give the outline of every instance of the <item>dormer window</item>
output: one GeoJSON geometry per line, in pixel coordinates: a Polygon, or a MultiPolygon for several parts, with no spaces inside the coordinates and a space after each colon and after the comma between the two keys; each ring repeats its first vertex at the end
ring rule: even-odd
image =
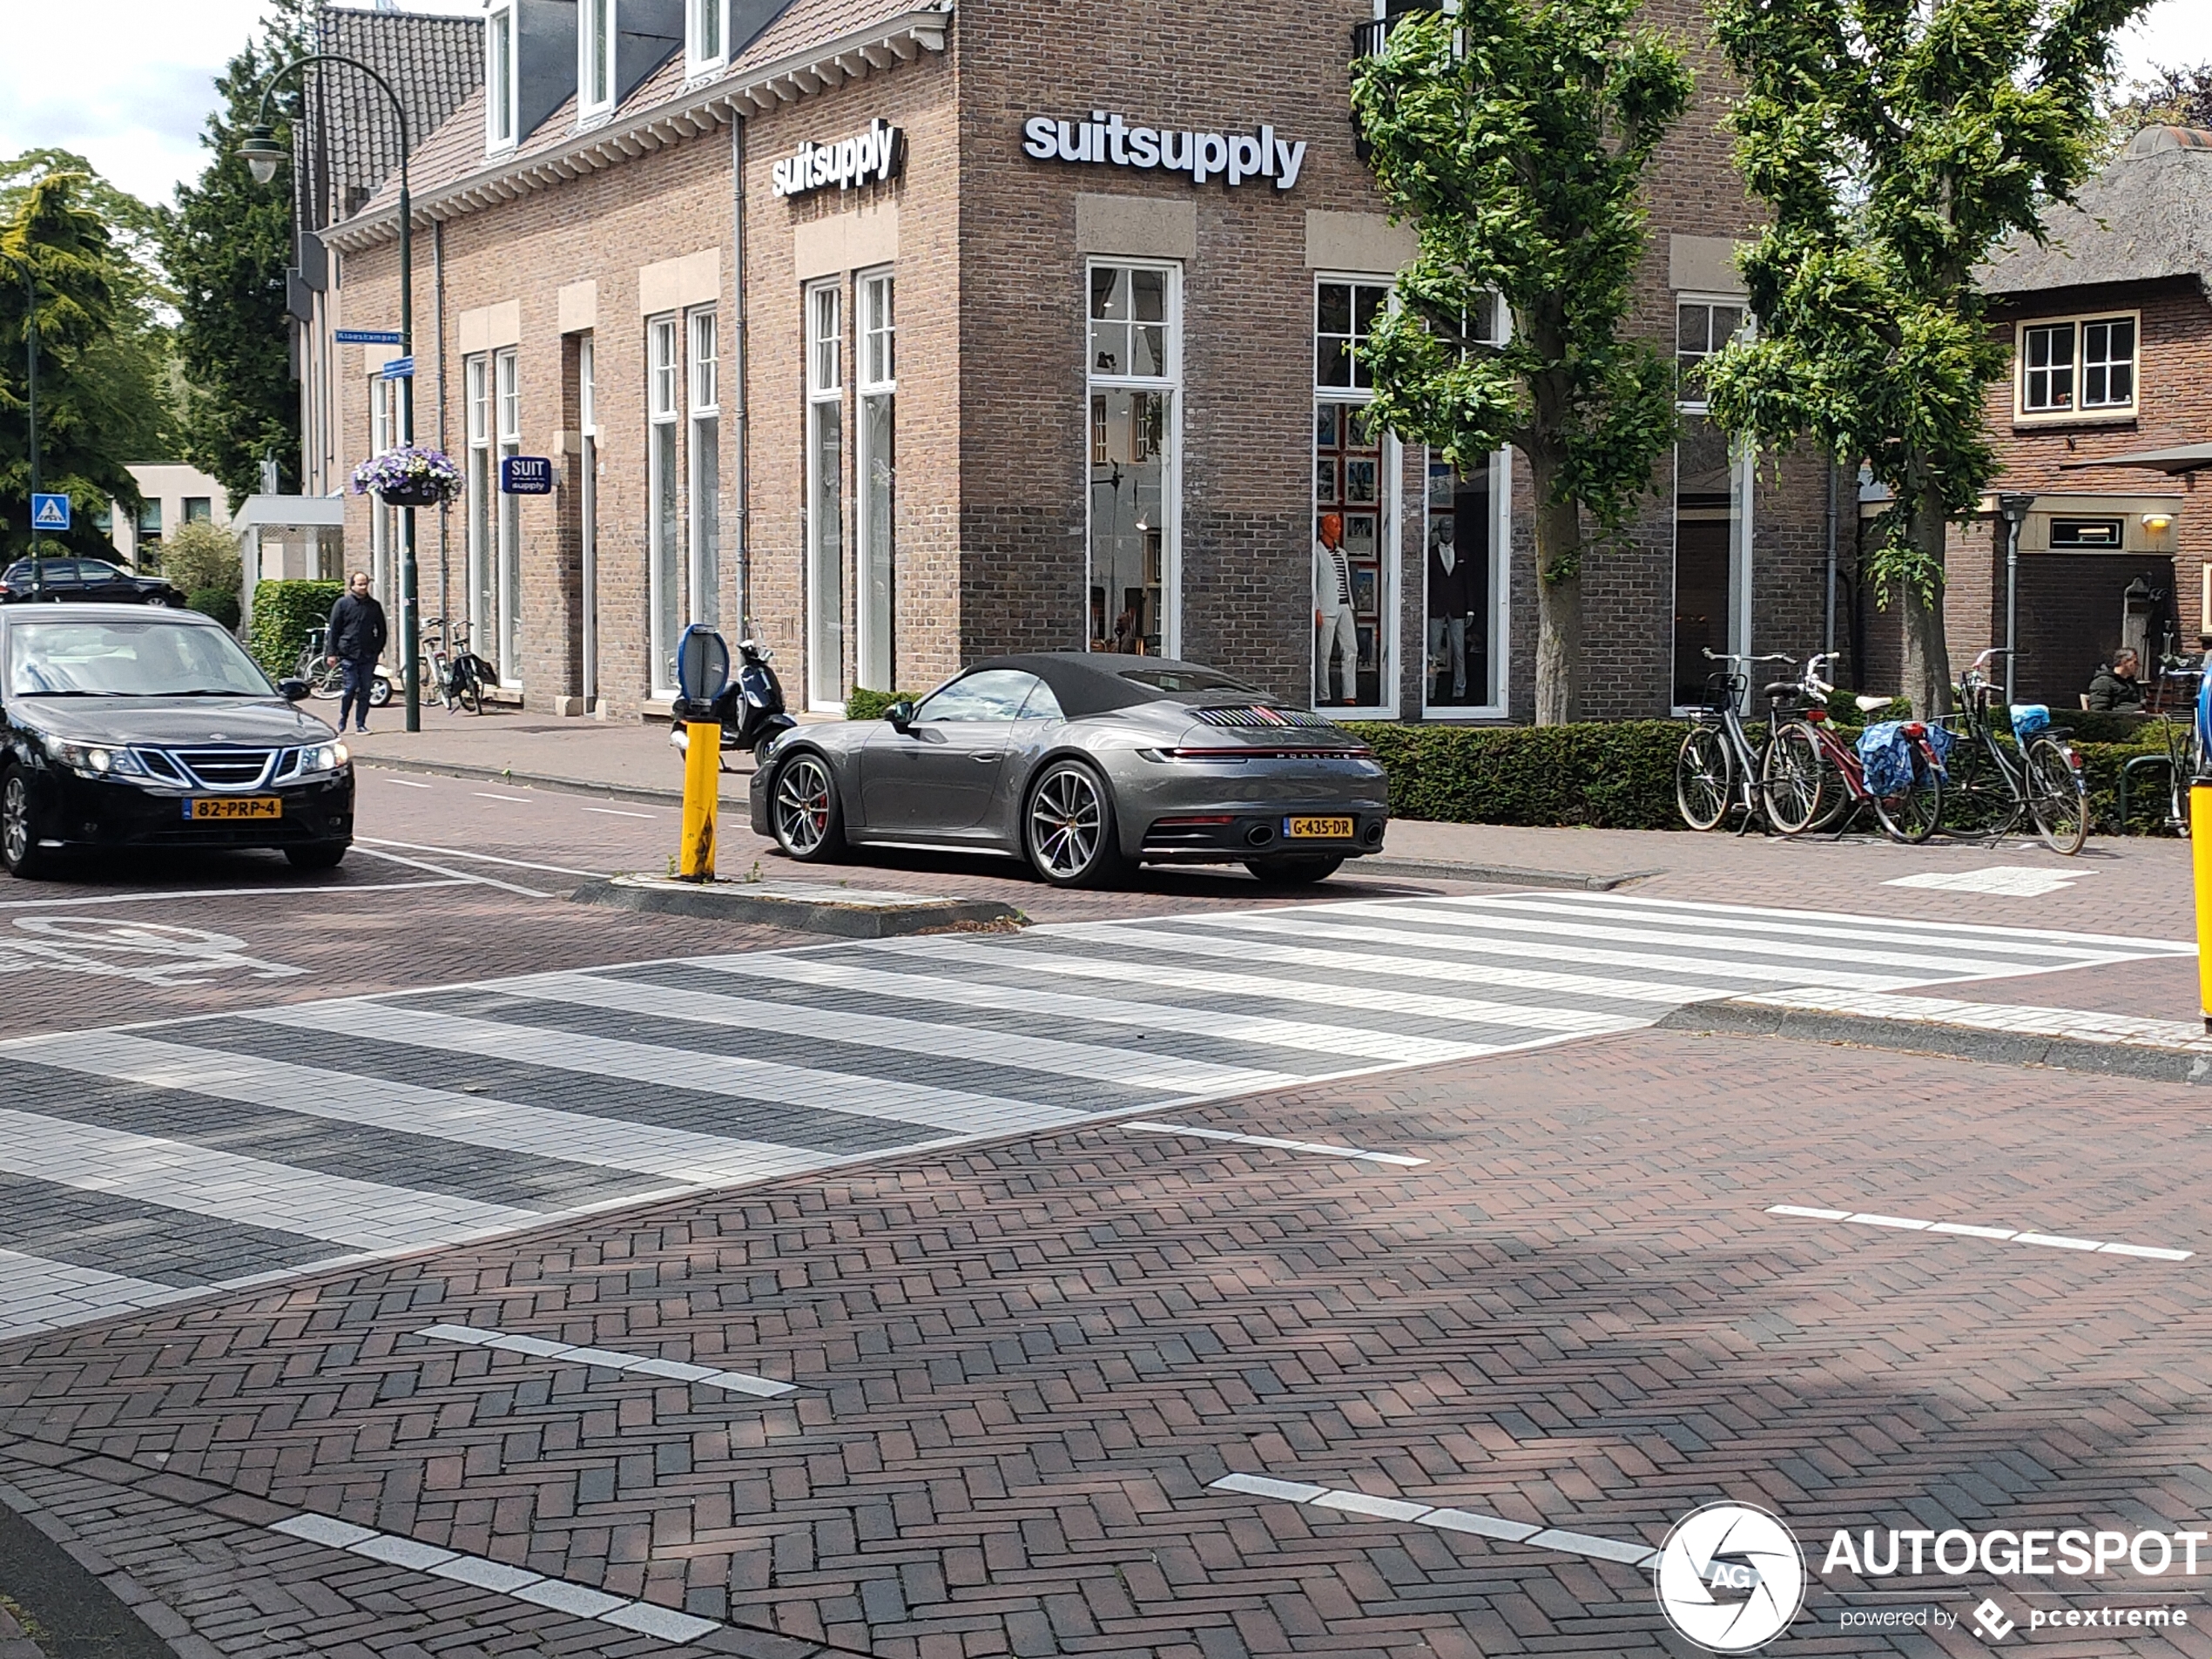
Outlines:
{"type": "Polygon", "coordinates": [[[617,12],[619,0],[582,0],[578,14],[578,45],[579,49],[577,110],[579,122],[589,123],[610,114],[617,99],[617,12]]]}
{"type": "Polygon", "coordinates": [[[686,78],[694,78],[720,71],[727,65],[729,47],[728,0],[686,0],[686,78]]]}
{"type": "Polygon", "coordinates": [[[513,0],[496,7],[487,16],[485,35],[486,136],[487,150],[495,152],[513,147],[517,141],[516,125],[517,90],[517,65],[516,15],[513,0]]]}

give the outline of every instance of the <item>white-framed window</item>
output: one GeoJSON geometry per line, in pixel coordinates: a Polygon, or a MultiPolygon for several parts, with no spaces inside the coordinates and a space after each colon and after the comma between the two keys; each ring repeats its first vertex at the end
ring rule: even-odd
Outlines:
{"type": "MultiPolygon", "coordinates": [[[[1420,583],[1422,625],[1416,646],[1422,653],[1420,701],[1424,718],[1437,720],[1501,718],[1508,714],[1511,532],[1511,451],[1501,450],[1465,473],[1433,449],[1424,450],[1422,509],[1416,521],[1398,515],[1398,522],[1416,523],[1423,549],[1420,583]]],[[[1462,326],[1469,340],[1503,345],[1510,335],[1510,314],[1496,295],[1486,295],[1462,326]]],[[[1403,567],[1402,556],[1386,554],[1386,569],[1403,567]]]]}
{"type": "MultiPolygon", "coordinates": [[[[520,496],[502,491],[499,496],[495,589],[490,597],[494,627],[490,636],[472,634],[473,649],[481,655],[491,645],[502,685],[521,685],[519,642],[520,576],[520,496]]],[[[497,352],[493,356],[496,449],[501,462],[521,454],[521,421],[518,352],[510,347],[497,352]]]]}
{"type": "Polygon", "coordinates": [[[1703,374],[1707,361],[1746,331],[1748,313],[1742,300],[1684,298],[1677,300],[1677,404],[1680,408],[1702,410],[1707,406],[1703,374]]]}
{"type": "Polygon", "coordinates": [[[858,425],[857,544],[858,548],[857,683],[873,689],[892,690],[897,680],[895,608],[896,399],[897,389],[895,287],[891,272],[862,273],[856,280],[859,358],[856,391],[858,425]]]}
{"type": "Polygon", "coordinates": [[[686,78],[694,78],[718,71],[727,64],[729,48],[729,0],[686,0],[686,78]]]}
{"type": "Polygon", "coordinates": [[[813,285],[804,291],[806,356],[806,533],[807,581],[806,685],[809,705],[821,710],[840,707],[846,691],[845,626],[843,287],[841,280],[813,285]]]}
{"type": "Polygon", "coordinates": [[[2135,411],[2141,314],[2132,313],[2044,320],[2020,325],[2017,333],[2017,415],[2024,420],[2131,416],[2135,411]]]}
{"type": "Polygon", "coordinates": [[[718,627],[720,586],[718,316],[710,307],[688,313],[688,524],[690,551],[690,617],[693,622],[718,627]]]}
{"type": "Polygon", "coordinates": [[[1677,407],[1682,422],[1675,458],[1671,705],[1680,714],[1703,705],[1710,697],[1714,675],[1727,667],[1707,659],[1703,651],[1744,654],[1750,652],[1752,585],[1751,553],[1754,459],[1749,446],[1736,444],[1708,414],[1702,374],[1705,361],[1736,338],[1747,337],[1756,326],[1741,297],[1685,294],[1677,297],[1677,407]]]}
{"type": "Polygon", "coordinates": [[[594,123],[610,113],[617,100],[617,0],[579,0],[577,24],[578,57],[577,118],[580,125],[594,123]]]}
{"type": "Polygon", "coordinates": [[[517,143],[516,114],[518,91],[516,6],[513,0],[503,0],[487,14],[484,34],[486,139],[488,152],[513,147],[517,143]]]}
{"type": "Polygon", "coordinates": [[[496,603],[495,509],[497,499],[496,467],[491,443],[494,422],[491,362],[488,354],[467,356],[463,365],[466,445],[466,593],[467,620],[472,641],[490,640],[496,619],[496,603]]]}
{"type": "Polygon", "coordinates": [[[1396,703],[1395,474],[1401,464],[1396,442],[1367,416],[1372,375],[1353,350],[1389,301],[1391,282],[1383,277],[1318,277],[1314,292],[1313,517],[1314,704],[1391,712],[1396,703]]]}
{"type": "Polygon", "coordinates": [[[586,333],[578,338],[577,362],[580,455],[577,506],[581,577],[581,695],[595,703],[598,696],[597,597],[599,585],[597,509],[599,436],[597,404],[595,337],[586,333]]]}
{"type": "MultiPolygon", "coordinates": [[[[372,496],[370,501],[371,570],[377,597],[389,604],[398,592],[394,582],[397,510],[372,496]]],[[[396,395],[399,383],[379,377],[370,380],[370,455],[381,455],[395,446],[396,395]]]]}
{"type": "Polygon", "coordinates": [[[681,428],[679,317],[671,314],[647,320],[648,600],[651,691],[658,696],[673,695],[676,687],[674,658],[683,627],[681,546],[683,519],[678,479],[681,428]]]}
{"type": "Polygon", "coordinates": [[[1179,458],[1183,349],[1180,264],[1095,260],[1087,270],[1087,393],[1089,467],[1086,639],[1093,651],[1173,656],[1179,652],[1179,458]]]}

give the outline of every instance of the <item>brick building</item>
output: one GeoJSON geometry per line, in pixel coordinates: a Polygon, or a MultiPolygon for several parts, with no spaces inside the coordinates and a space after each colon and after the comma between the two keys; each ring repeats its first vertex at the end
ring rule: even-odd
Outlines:
{"type": "Polygon", "coordinates": [[[2025,239],[2005,252],[1983,275],[1993,321],[2013,354],[2013,374],[1990,388],[1987,420],[2003,469],[1980,521],[1954,528],[1947,556],[1946,627],[1954,667],[2007,638],[2008,561],[2019,697],[2072,708],[2095,671],[2124,644],[2151,655],[2212,644],[2212,503],[2188,458],[2145,460],[2212,439],[2212,133],[2156,126],[2146,130],[2067,206],[2049,215],[2046,246],[2025,239]],[[2022,497],[2016,556],[1999,498],[2022,497]]]}
{"type": "MultiPolygon", "coordinates": [[[[1385,10],[1370,0],[1084,10],[986,0],[923,6],[879,0],[491,0],[482,27],[486,77],[415,154],[418,432],[464,462],[469,495],[449,510],[448,558],[423,534],[423,607],[468,619],[509,691],[538,710],[629,717],[664,705],[676,637],[689,621],[752,625],[777,651],[794,705],[835,706],[853,686],[920,688],[997,651],[1087,646],[1190,656],[1304,700],[1403,718],[1527,718],[1536,631],[1525,470],[1505,457],[1467,478],[1368,426],[1361,375],[1345,350],[1410,251],[1353,152],[1347,79],[1355,29],[1385,10]],[[501,495],[500,460],[550,456],[552,495],[501,495]],[[1316,542],[1327,518],[1345,557],[1316,542]]],[[[1690,403],[1685,436],[1621,544],[1591,559],[1584,581],[1592,716],[1662,715],[1702,680],[1701,647],[1811,651],[1827,633],[1833,526],[1818,461],[1758,467],[1730,448],[1690,403]]],[[[1743,320],[1731,248],[1754,221],[1718,126],[1728,84],[1694,0],[1653,0],[1651,19],[1686,40],[1700,72],[1698,103],[1659,157],[1635,326],[1694,364],[1743,320]]],[[[328,228],[334,326],[391,327],[396,317],[394,199],[389,187],[328,228]]],[[[341,361],[339,433],[348,463],[390,441],[373,346],[341,361]]]]}

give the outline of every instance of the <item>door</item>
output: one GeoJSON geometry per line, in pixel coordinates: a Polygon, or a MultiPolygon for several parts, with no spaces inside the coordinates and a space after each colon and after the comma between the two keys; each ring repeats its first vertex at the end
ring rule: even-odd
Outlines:
{"type": "Polygon", "coordinates": [[[81,590],[78,561],[70,559],[47,559],[40,562],[40,579],[46,599],[54,602],[74,602],[85,597],[81,590]]]}
{"type": "Polygon", "coordinates": [[[978,828],[990,808],[1003,763],[1025,703],[1041,684],[1034,676],[1019,671],[997,669],[975,671],[948,685],[926,698],[904,732],[887,723],[867,740],[861,759],[863,806],[869,831],[890,836],[958,834],[978,828]]]}
{"type": "Polygon", "coordinates": [[[112,601],[135,601],[140,597],[137,585],[122,571],[115,567],[96,560],[80,560],[78,565],[78,597],[87,600],[112,601]]]}

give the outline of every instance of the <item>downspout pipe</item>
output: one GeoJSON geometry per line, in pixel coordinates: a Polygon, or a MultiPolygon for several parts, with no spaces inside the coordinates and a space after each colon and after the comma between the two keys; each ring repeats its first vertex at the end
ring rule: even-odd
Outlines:
{"type": "MultiPolygon", "coordinates": [[[[1831,455],[1826,462],[1825,563],[1824,651],[1832,657],[1836,644],[1838,514],[1838,463],[1831,455]]],[[[1860,665],[1855,660],[1851,666],[1854,678],[1860,678],[1860,665]]]]}
{"type": "Polygon", "coordinates": [[[2005,643],[2005,691],[2007,708],[2016,703],[2017,633],[2016,597],[2019,547],[2022,527],[2036,497],[2030,494],[2006,492],[1999,496],[1998,505],[2006,533],[2005,643]]]}
{"type": "Polygon", "coordinates": [[[750,563],[749,504],[749,337],[747,330],[747,280],[745,159],[745,115],[733,108],[732,127],[734,266],[732,334],[736,361],[734,432],[736,469],[734,511],[737,615],[740,638],[755,637],[750,563]]]}

